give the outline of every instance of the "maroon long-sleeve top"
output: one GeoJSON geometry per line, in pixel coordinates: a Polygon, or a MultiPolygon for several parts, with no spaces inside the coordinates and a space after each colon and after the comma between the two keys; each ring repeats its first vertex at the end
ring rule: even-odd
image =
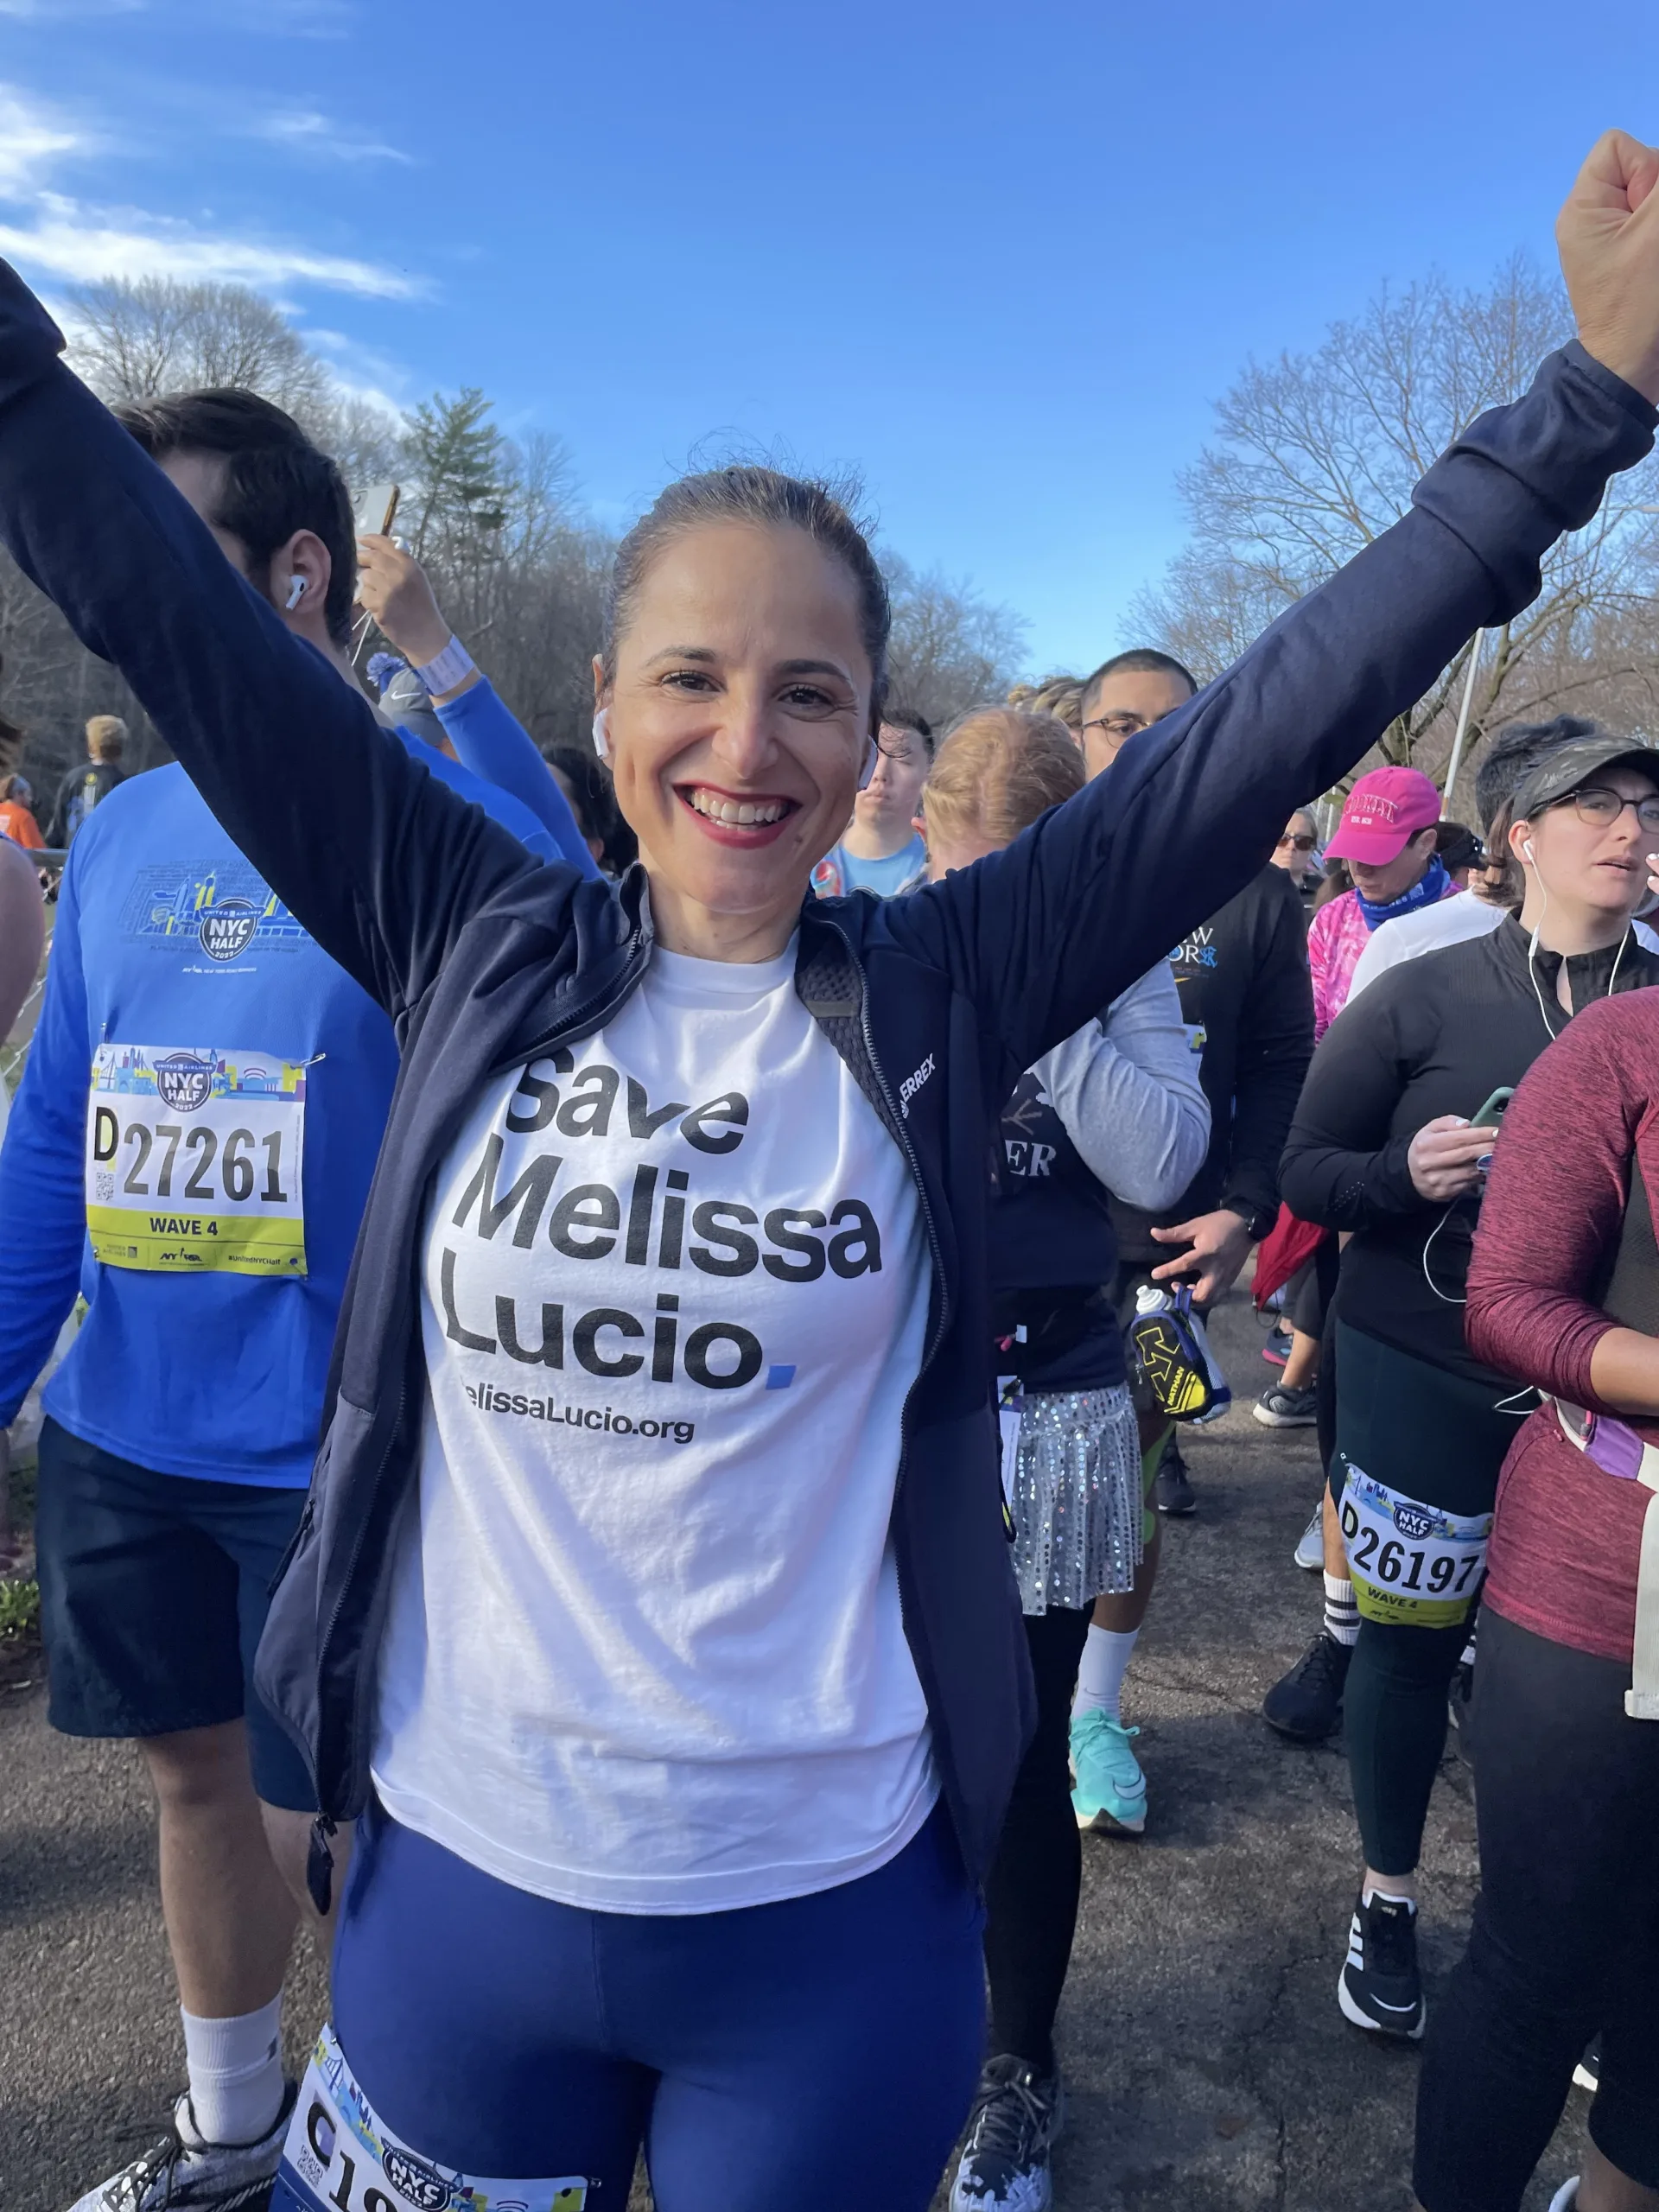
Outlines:
{"type": "MultiPolygon", "coordinates": [[[[1659,1186],[1659,988],[1636,991],[1584,1010],[1526,1074],[1506,1115],[1482,1210],[1469,1274],[1465,1331],[1471,1351],[1491,1365],[1578,1406],[1615,1415],[1657,1444],[1659,1422],[1624,1414],[1599,1398],[1590,1382],[1591,1355],[1603,1334],[1619,1325],[1659,1335],[1659,1254],[1649,1193],[1659,1186]]],[[[1535,1634],[1625,1663],[1631,1656],[1640,1532],[1649,1492],[1640,1484],[1608,1476],[1564,1438],[1553,1405],[1529,1419],[1509,1453],[1500,1481],[1484,1603],[1535,1634]]]]}

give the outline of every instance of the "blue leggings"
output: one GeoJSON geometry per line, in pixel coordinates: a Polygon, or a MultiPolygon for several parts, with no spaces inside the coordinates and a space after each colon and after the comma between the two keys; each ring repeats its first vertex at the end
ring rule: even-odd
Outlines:
{"type": "Polygon", "coordinates": [[[941,1808],[897,1859],[872,1874],[813,1896],[742,1910],[684,1916],[601,1914],[542,1899],[497,1880],[375,1810],[361,1824],[341,1905],[333,1978],[335,2032],[348,2066],[376,2113],[412,2148],[444,2165],[500,2177],[586,2173],[596,2203],[622,2212],[643,2143],[658,2212],[833,2212],[861,2202],[893,2212],[925,2212],[971,2101],[984,2037],[982,1916],[941,1808]]]}

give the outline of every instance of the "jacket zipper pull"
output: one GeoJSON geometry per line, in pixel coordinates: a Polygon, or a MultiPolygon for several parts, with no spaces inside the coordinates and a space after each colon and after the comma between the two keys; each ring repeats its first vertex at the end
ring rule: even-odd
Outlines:
{"type": "Polygon", "coordinates": [[[330,1843],[337,1830],[334,1821],[320,1813],[313,1822],[309,1834],[306,1874],[308,1891],[319,1915],[326,1917],[330,1909],[334,1867],[330,1843]]]}

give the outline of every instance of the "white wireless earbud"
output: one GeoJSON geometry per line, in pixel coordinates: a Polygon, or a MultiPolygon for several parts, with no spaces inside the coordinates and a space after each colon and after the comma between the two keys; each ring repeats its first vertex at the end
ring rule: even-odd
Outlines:
{"type": "Polygon", "coordinates": [[[861,791],[868,788],[873,778],[879,756],[879,747],[873,735],[867,741],[867,751],[863,767],[859,779],[858,789],[861,791]]]}
{"type": "Polygon", "coordinates": [[[305,594],[308,587],[305,579],[297,575],[291,575],[285,606],[286,611],[293,611],[305,594]]]}
{"type": "Polygon", "coordinates": [[[594,751],[601,761],[608,764],[610,760],[610,748],[608,734],[608,708],[601,708],[594,715],[592,726],[592,734],[594,751]]]}

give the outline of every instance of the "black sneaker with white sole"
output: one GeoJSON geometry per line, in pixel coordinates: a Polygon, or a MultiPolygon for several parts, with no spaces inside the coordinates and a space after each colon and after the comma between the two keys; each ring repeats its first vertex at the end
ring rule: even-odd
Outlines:
{"type": "Polygon", "coordinates": [[[1015,2056],[991,2057],[983,2067],[950,2199],[950,2212],[1047,2212],[1053,2201],[1049,2153],[1064,2126],[1064,2091],[1058,2070],[1047,2074],[1015,2056]]]}
{"type": "Polygon", "coordinates": [[[1281,1428],[1315,1426],[1318,1417],[1318,1395],[1315,1388],[1293,1389],[1281,1382],[1264,1388],[1252,1407],[1252,1418],[1267,1427],[1281,1428]]]}
{"type": "Polygon", "coordinates": [[[1300,1661],[1267,1692],[1262,1707],[1263,1718],[1281,1734],[1299,1742],[1319,1742],[1334,1733],[1340,1722],[1346,1675],[1352,1658],[1352,1647],[1339,1643],[1322,1629],[1300,1661]]]}
{"type": "Polygon", "coordinates": [[[168,2133],[145,2153],[78,2200],[70,2212],[266,2212],[297,2093],[297,2084],[288,2082],[281,2110],[270,2132],[256,2142],[241,2145],[207,2143],[197,2130],[188,2093],[178,2098],[168,2133]]]}
{"type": "Polygon", "coordinates": [[[1369,1904],[1357,1899],[1350,1929],[1348,1955],[1339,1978],[1338,1997],[1344,2018],[1367,2031],[1415,2041],[1423,2036],[1426,2012],[1417,1959],[1414,1908],[1408,1902],[1374,1893],[1369,1904]]]}

